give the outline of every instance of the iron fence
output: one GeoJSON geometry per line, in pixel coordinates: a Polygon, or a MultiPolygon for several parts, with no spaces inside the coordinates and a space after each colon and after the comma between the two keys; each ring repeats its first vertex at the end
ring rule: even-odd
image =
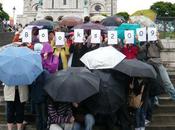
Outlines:
{"type": "Polygon", "coordinates": [[[157,25],[158,29],[158,30],[160,33],[160,37],[162,38],[166,38],[175,39],[175,17],[157,17],[156,21],[155,21],[157,25]]]}

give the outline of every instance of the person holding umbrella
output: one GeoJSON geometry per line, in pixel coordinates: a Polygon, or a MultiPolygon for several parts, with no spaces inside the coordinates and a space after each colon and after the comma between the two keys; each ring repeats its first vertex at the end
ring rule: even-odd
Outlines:
{"type": "Polygon", "coordinates": [[[48,124],[49,130],[72,130],[72,127],[75,119],[72,113],[72,104],[67,102],[55,102],[50,98],[48,101],[48,124]]]}
{"type": "Polygon", "coordinates": [[[4,98],[7,104],[7,124],[8,130],[13,130],[14,124],[16,121],[17,125],[17,130],[22,130],[22,126],[24,118],[24,107],[25,103],[28,99],[28,86],[9,86],[5,85],[4,90],[4,98]]]}
{"type": "Polygon", "coordinates": [[[7,103],[7,122],[8,130],[12,130],[13,128],[13,123],[17,122],[17,126],[18,130],[22,130],[22,123],[24,119],[24,105],[25,103],[28,99],[28,87],[25,85],[28,85],[32,83],[43,70],[41,62],[41,56],[36,53],[30,49],[26,47],[8,47],[6,48],[0,52],[0,80],[6,85],[4,88],[4,96],[5,100],[7,103]]]}

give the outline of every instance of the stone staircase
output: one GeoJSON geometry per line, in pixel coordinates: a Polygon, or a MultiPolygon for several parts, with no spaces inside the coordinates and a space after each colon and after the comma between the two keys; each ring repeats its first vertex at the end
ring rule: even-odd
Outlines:
{"type": "MultiPolygon", "coordinates": [[[[160,96],[160,101],[159,99],[160,105],[160,106],[156,108],[155,108],[152,121],[150,125],[151,126],[146,127],[146,130],[175,130],[175,102],[174,102],[165,94],[164,94],[160,96]]],[[[167,49],[163,50],[161,54],[162,60],[167,68],[168,71],[173,84],[175,84],[175,44],[175,40],[162,40],[165,48],[167,49]]],[[[3,88],[4,87],[0,86],[0,130],[7,130],[5,123],[6,122],[5,115],[5,103],[3,99],[3,88]]],[[[27,121],[34,123],[35,121],[34,115],[31,114],[27,112],[25,112],[26,118],[28,119],[27,121]]],[[[27,124],[26,130],[34,130],[36,129],[34,124],[29,124],[28,126],[27,124]]],[[[28,104],[26,104],[26,109],[29,110],[30,105],[28,104]]],[[[94,129],[96,130],[100,130],[102,129],[96,128],[94,129]]],[[[116,128],[115,130],[117,130],[116,128]]]]}
{"type": "MultiPolygon", "coordinates": [[[[168,95],[164,94],[159,97],[160,106],[155,108],[151,125],[145,130],[175,130],[175,102],[172,101],[168,95]]],[[[163,45],[165,49],[161,51],[161,58],[165,67],[166,67],[169,74],[171,80],[174,85],[175,83],[175,40],[165,39],[163,40],[162,41],[163,45]]]]}

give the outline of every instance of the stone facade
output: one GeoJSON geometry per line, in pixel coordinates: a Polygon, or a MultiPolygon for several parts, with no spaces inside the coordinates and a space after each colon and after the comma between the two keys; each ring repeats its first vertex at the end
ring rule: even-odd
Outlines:
{"type": "Polygon", "coordinates": [[[86,1],[87,1],[87,7],[90,15],[99,14],[103,13],[109,15],[111,14],[111,5],[113,5],[113,13],[115,14],[117,11],[117,0],[28,0],[24,0],[24,11],[23,15],[19,15],[17,18],[17,23],[22,23],[23,25],[32,21],[36,18],[37,18],[37,14],[42,14],[42,17],[47,16],[52,16],[56,21],[59,16],[68,15],[74,15],[82,17],[84,16],[84,11],[86,1]],[[111,1],[113,1],[113,4],[111,4],[111,1]],[[42,5],[39,4],[43,3],[42,4],[42,5]]]}

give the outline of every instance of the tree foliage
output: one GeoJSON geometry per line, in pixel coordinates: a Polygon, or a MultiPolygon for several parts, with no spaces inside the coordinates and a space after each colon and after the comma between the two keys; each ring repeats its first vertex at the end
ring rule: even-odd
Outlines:
{"type": "Polygon", "coordinates": [[[7,19],[5,20],[9,20],[9,15],[3,10],[2,5],[0,2],[0,19],[2,20],[7,19]]]}
{"type": "Polygon", "coordinates": [[[160,1],[162,2],[157,2],[153,4],[150,8],[151,9],[157,13],[157,17],[175,17],[175,4],[173,4],[170,2],[166,2],[160,1]]]}
{"type": "Polygon", "coordinates": [[[120,16],[124,17],[124,18],[127,22],[129,18],[129,14],[126,12],[120,12],[115,15],[120,16]]]}

